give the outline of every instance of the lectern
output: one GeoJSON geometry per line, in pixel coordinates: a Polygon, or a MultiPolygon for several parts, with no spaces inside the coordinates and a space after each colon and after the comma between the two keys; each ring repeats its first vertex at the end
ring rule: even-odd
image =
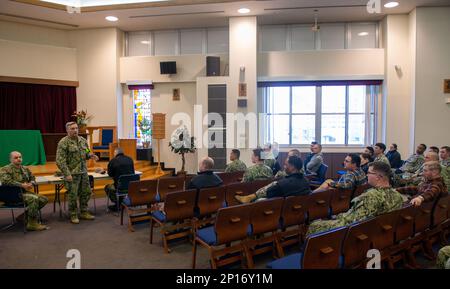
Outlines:
{"type": "Polygon", "coordinates": [[[165,138],[165,114],[161,113],[154,113],[152,116],[153,119],[152,124],[152,135],[153,139],[157,140],[157,160],[158,164],[156,172],[158,174],[162,174],[162,172],[160,164],[160,140],[165,138]]]}

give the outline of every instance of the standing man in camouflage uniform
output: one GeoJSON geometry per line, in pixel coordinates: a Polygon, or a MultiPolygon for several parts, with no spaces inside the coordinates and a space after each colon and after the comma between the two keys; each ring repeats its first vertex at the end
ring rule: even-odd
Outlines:
{"type": "Polygon", "coordinates": [[[403,196],[391,187],[389,182],[391,171],[390,165],[383,162],[374,162],[369,165],[368,178],[368,183],[373,187],[361,195],[352,200],[352,206],[347,212],[337,215],[335,220],[319,220],[312,222],[309,227],[307,235],[313,234],[334,229],[340,227],[344,226],[373,217],[396,210],[401,208],[403,204],[403,196]]]}
{"type": "Polygon", "coordinates": [[[82,137],[78,136],[78,125],[74,122],[69,122],[66,124],[67,136],[62,138],[58,144],[57,150],[56,163],[58,167],[64,175],[64,184],[69,196],[69,205],[70,219],[73,224],[78,224],[79,220],[78,215],[81,219],[88,220],[92,220],[96,218],[87,211],[89,201],[91,194],[86,164],[87,159],[92,158],[98,161],[98,157],[90,152],[86,139],[82,137]],[[77,199],[79,199],[80,210],[80,214],[78,214],[77,203],[77,199]]]}
{"type": "Polygon", "coordinates": [[[374,162],[383,162],[391,166],[390,163],[389,159],[386,157],[384,153],[386,149],[386,145],[383,143],[376,143],[374,147],[374,153],[375,157],[374,162]]]}
{"type": "Polygon", "coordinates": [[[253,150],[252,159],[252,163],[253,161],[254,165],[248,168],[246,172],[244,174],[242,182],[251,182],[255,180],[263,180],[272,178],[273,176],[271,168],[270,168],[264,164],[264,162],[261,158],[262,148],[258,148],[253,150]]]}
{"type": "Polygon", "coordinates": [[[16,151],[10,152],[10,164],[0,169],[0,181],[3,185],[16,186],[23,188],[22,198],[26,207],[27,223],[26,230],[35,231],[39,231],[48,229],[48,227],[39,223],[38,218],[40,209],[44,207],[49,202],[46,197],[35,194],[33,190],[33,186],[35,183],[35,178],[29,169],[23,166],[22,165],[22,154],[16,151]]]}
{"type": "Polygon", "coordinates": [[[226,169],[225,170],[226,173],[237,172],[242,171],[246,171],[247,167],[244,162],[243,162],[239,159],[240,157],[240,151],[237,149],[233,149],[230,154],[230,159],[231,163],[227,165],[226,169]]]}

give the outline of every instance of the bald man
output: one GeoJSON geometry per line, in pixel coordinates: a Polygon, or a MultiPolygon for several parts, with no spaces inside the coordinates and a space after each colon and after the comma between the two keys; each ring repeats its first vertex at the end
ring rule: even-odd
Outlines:
{"type": "Polygon", "coordinates": [[[199,163],[199,172],[197,176],[193,177],[188,186],[187,189],[199,189],[212,187],[216,187],[222,185],[223,181],[213,172],[214,162],[213,158],[208,157],[204,157],[199,163]]]}
{"type": "MultiPolygon", "coordinates": [[[[22,165],[22,156],[20,152],[14,151],[10,153],[10,164],[5,166],[0,169],[0,181],[2,185],[15,186],[22,188],[22,199],[25,204],[26,208],[27,224],[26,228],[30,231],[39,231],[48,229],[48,227],[39,223],[38,218],[40,209],[44,207],[49,202],[46,197],[35,194],[33,189],[35,178],[29,169],[23,166],[22,165]]],[[[16,205],[7,203],[6,205],[16,205]]]]}

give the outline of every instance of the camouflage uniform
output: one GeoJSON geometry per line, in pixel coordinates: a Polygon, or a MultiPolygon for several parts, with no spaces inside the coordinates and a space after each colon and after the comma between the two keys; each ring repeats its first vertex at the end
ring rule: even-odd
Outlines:
{"type": "MultiPolygon", "coordinates": [[[[29,169],[23,166],[21,166],[18,168],[12,164],[9,164],[0,169],[0,181],[3,185],[18,186],[20,187],[22,183],[30,183],[35,181],[35,177],[34,177],[29,169]]],[[[48,202],[48,199],[44,196],[39,196],[33,192],[25,191],[22,195],[23,200],[25,205],[27,209],[27,218],[28,223],[37,222],[39,214],[39,210],[43,208],[48,202]]]]}
{"type": "Polygon", "coordinates": [[[259,199],[265,199],[267,196],[267,190],[271,187],[276,185],[277,183],[277,181],[275,181],[257,190],[255,194],[256,194],[258,200],[259,199]]]}
{"type": "Polygon", "coordinates": [[[235,160],[229,164],[227,166],[225,170],[226,173],[237,172],[242,171],[246,171],[247,167],[244,162],[240,161],[242,160],[236,159],[238,160],[235,160]]]}
{"type": "Polygon", "coordinates": [[[78,136],[75,140],[67,136],[60,140],[57,149],[56,164],[65,177],[70,176],[73,178],[72,182],[64,181],[65,188],[67,189],[69,197],[69,209],[71,216],[77,216],[77,198],[79,198],[80,208],[80,212],[83,213],[87,212],[88,204],[91,194],[86,164],[86,160],[89,152],[87,141],[83,137],[78,136]]]}
{"type": "Polygon", "coordinates": [[[448,160],[443,160],[439,163],[441,163],[441,177],[443,178],[444,182],[445,183],[449,193],[450,193],[450,159],[448,160]]]}
{"type": "Polygon", "coordinates": [[[450,269],[450,246],[446,246],[446,247],[441,248],[438,253],[437,259],[437,263],[436,264],[438,269],[450,269]]]}
{"type": "Polygon", "coordinates": [[[375,158],[374,161],[375,162],[383,162],[389,165],[390,167],[390,162],[388,158],[383,154],[381,154],[375,158]]]}
{"type": "Polygon", "coordinates": [[[242,182],[251,182],[255,180],[260,180],[269,179],[273,177],[273,174],[271,169],[267,166],[263,164],[257,164],[248,168],[245,173],[244,173],[242,182]]]}
{"type": "Polygon", "coordinates": [[[331,182],[329,185],[334,188],[349,189],[353,189],[356,187],[364,184],[367,183],[367,178],[365,173],[359,168],[354,171],[348,171],[343,175],[341,177],[337,182],[331,182]]]}
{"type": "Polygon", "coordinates": [[[270,168],[273,168],[276,162],[276,160],[272,158],[270,159],[266,159],[264,160],[264,164],[270,168]]]}
{"type": "MultiPolygon", "coordinates": [[[[274,177],[276,179],[282,178],[287,176],[287,173],[283,170],[279,170],[281,171],[278,171],[274,177]]],[[[299,170],[299,174],[300,173],[304,175],[305,173],[304,168],[302,168],[299,170]]]]}
{"type": "Polygon", "coordinates": [[[360,221],[401,208],[404,201],[400,193],[391,188],[371,188],[361,195],[352,200],[352,207],[347,212],[337,215],[335,220],[318,220],[311,223],[308,230],[308,235],[330,230],[360,221]]]}
{"type": "Polygon", "coordinates": [[[425,156],[421,155],[414,154],[407,159],[400,169],[403,172],[413,173],[416,172],[425,161],[424,157],[425,156]]]}

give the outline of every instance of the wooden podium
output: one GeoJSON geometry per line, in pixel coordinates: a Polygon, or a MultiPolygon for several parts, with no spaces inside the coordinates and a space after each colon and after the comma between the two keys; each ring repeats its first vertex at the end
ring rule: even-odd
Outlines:
{"type": "Polygon", "coordinates": [[[136,161],[137,147],[137,140],[134,138],[130,138],[132,139],[119,139],[118,146],[123,149],[125,155],[128,156],[134,160],[132,161],[136,161]]]}
{"type": "Polygon", "coordinates": [[[160,140],[165,138],[165,114],[159,113],[154,113],[152,116],[153,121],[152,122],[152,134],[153,138],[157,140],[157,158],[158,166],[156,172],[156,174],[162,174],[162,172],[160,164],[160,140]]]}

